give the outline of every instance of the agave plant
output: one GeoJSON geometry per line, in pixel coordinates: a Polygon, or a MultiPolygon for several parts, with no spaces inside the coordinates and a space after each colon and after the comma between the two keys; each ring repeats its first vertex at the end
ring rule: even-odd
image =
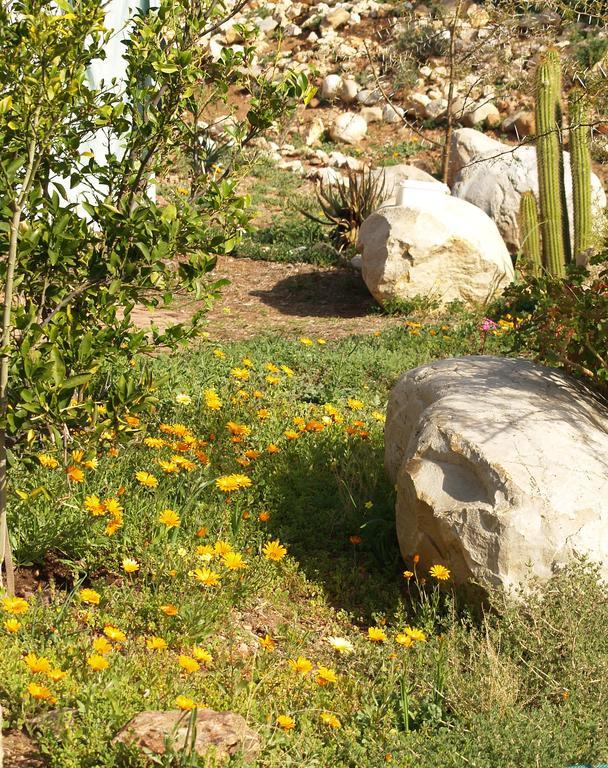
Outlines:
{"type": "Polygon", "coordinates": [[[349,169],[347,176],[333,185],[320,183],[316,191],[317,199],[325,219],[319,218],[309,212],[301,211],[307,217],[321,224],[332,227],[330,239],[339,252],[356,244],[361,223],[384,202],[385,181],[384,174],[375,173],[370,169],[355,171],[349,169]]]}

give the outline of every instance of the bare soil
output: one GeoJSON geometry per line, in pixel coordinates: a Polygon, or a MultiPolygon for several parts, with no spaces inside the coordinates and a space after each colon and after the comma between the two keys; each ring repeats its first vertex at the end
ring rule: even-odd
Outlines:
{"type": "MultiPolygon", "coordinates": [[[[213,279],[226,278],[232,282],[222,290],[222,297],[207,316],[208,324],[207,329],[212,338],[226,340],[246,339],[268,332],[285,336],[302,335],[334,339],[356,334],[372,333],[397,323],[398,319],[379,314],[378,306],[368,291],[359,273],[350,267],[323,268],[306,264],[288,264],[257,261],[244,258],[221,257],[213,274],[213,279]]],[[[135,320],[143,329],[153,320],[158,327],[165,327],[171,323],[187,320],[201,306],[193,302],[174,305],[171,309],[152,311],[137,308],[133,314],[135,320]]]]}

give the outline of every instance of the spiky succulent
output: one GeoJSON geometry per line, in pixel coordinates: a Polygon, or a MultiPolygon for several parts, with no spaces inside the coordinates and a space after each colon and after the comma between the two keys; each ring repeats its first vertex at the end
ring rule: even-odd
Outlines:
{"type": "Polygon", "coordinates": [[[331,239],[337,250],[341,251],[356,244],[361,223],[384,201],[385,181],[384,174],[375,172],[370,169],[359,171],[348,170],[346,177],[333,184],[320,184],[316,191],[318,201],[324,218],[320,218],[306,211],[301,211],[305,216],[321,224],[332,227],[331,239]]]}

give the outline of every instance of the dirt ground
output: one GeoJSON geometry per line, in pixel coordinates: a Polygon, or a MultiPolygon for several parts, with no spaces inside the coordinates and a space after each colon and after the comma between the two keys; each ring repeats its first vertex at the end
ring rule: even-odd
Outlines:
{"type": "MultiPolygon", "coordinates": [[[[226,340],[246,339],[269,331],[284,336],[302,335],[332,339],[357,334],[371,333],[397,323],[397,319],[380,314],[376,303],[369,293],[359,273],[351,268],[326,268],[303,264],[288,264],[259,261],[242,258],[221,257],[213,274],[213,279],[228,278],[232,283],[222,289],[222,296],[207,316],[207,330],[212,338],[226,340]]],[[[195,303],[185,303],[166,310],[158,310],[152,314],[146,310],[134,310],[134,320],[142,327],[149,325],[151,319],[160,327],[187,319],[199,306],[195,303]]]]}

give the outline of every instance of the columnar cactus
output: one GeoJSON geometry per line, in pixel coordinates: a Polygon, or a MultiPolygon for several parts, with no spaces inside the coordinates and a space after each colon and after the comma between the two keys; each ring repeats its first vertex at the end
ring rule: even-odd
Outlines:
{"type": "Polygon", "coordinates": [[[568,251],[564,235],[564,219],[567,227],[567,212],[563,205],[563,181],[560,171],[562,161],[561,132],[561,113],[560,98],[557,88],[562,77],[558,74],[554,52],[542,58],[537,70],[536,96],[537,160],[539,183],[542,239],[547,269],[555,277],[565,277],[566,256],[568,251]]]}
{"type": "Polygon", "coordinates": [[[541,244],[538,213],[538,208],[536,198],[532,191],[527,191],[522,194],[520,203],[519,222],[522,241],[522,249],[526,265],[531,269],[531,273],[535,276],[539,276],[542,272],[543,266],[541,252],[541,244]]]}
{"type": "Polygon", "coordinates": [[[569,95],[569,108],[568,113],[570,129],[570,147],[573,189],[574,225],[574,246],[573,251],[574,257],[581,261],[585,260],[586,252],[591,246],[592,242],[591,171],[591,163],[589,146],[588,111],[584,92],[579,88],[574,88],[569,95]]]}

